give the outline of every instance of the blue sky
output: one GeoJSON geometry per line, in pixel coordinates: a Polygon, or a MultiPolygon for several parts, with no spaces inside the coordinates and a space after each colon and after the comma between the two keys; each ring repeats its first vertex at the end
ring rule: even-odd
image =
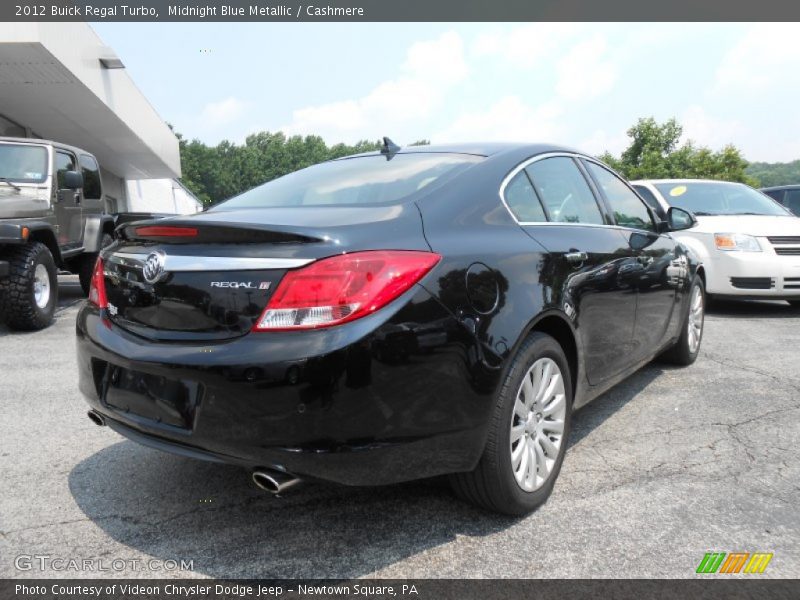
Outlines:
{"type": "Polygon", "coordinates": [[[387,134],[401,144],[424,138],[437,142],[477,140],[516,140],[560,142],[593,153],[621,151],[628,143],[624,131],[640,117],[677,118],[684,125],[685,137],[716,149],[733,142],[749,160],[786,161],[800,158],[800,24],[458,24],[436,23],[384,24],[97,23],[92,26],[123,60],[131,77],[161,115],[186,136],[214,144],[226,138],[241,143],[249,133],[265,130],[321,135],[330,143],[374,139],[387,134]]]}

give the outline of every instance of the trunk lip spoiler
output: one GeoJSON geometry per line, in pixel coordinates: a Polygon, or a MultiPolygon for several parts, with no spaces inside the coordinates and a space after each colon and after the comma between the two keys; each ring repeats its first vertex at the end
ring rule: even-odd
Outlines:
{"type": "MultiPolygon", "coordinates": [[[[163,267],[164,272],[192,272],[277,269],[289,269],[301,267],[315,261],[315,259],[297,258],[241,257],[172,255],[164,254],[163,258],[164,262],[163,267]]],[[[104,260],[125,266],[138,267],[143,267],[147,259],[153,253],[110,253],[104,260]]]]}

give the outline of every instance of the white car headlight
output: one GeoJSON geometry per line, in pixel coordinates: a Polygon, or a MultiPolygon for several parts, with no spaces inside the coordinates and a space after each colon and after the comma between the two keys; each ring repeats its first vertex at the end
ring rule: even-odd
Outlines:
{"type": "Polygon", "coordinates": [[[714,233],[715,246],[718,250],[729,251],[761,252],[762,250],[756,238],[750,235],[734,233],[714,233]]]}

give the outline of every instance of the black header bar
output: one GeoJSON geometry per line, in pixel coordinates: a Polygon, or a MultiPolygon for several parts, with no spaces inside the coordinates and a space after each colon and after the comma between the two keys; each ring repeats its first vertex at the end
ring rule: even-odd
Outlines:
{"type": "Polygon", "coordinates": [[[42,579],[0,580],[0,597],[4,600],[288,600],[505,600],[511,598],[553,600],[594,600],[599,597],[620,600],[672,600],[677,597],[707,600],[740,600],[757,598],[761,600],[796,599],[800,594],[800,582],[796,580],[767,580],[756,575],[731,577],[710,575],[694,580],[495,580],[482,579],[416,580],[298,580],[120,579],[42,579]]]}
{"type": "Polygon", "coordinates": [[[493,22],[562,21],[601,22],[676,21],[683,22],[800,21],[800,3],[789,0],[654,0],[188,0],[3,0],[0,4],[0,21],[46,21],[195,22],[212,21],[241,22],[298,22],[302,21],[331,22],[493,22]]]}

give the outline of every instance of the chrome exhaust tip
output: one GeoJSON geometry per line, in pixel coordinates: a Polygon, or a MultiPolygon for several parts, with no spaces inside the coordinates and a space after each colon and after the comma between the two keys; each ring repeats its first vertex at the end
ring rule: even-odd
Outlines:
{"type": "Polygon", "coordinates": [[[87,415],[94,424],[98,426],[105,426],[106,424],[105,417],[101,415],[101,414],[97,412],[92,410],[93,411],[88,411],[87,415]]]}
{"type": "Polygon", "coordinates": [[[258,469],[253,472],[251,477],[256,486],[274,495],[280,494],[292,487],[300,483],[301,479],[293,475],[276,470],[258,469]]]}

